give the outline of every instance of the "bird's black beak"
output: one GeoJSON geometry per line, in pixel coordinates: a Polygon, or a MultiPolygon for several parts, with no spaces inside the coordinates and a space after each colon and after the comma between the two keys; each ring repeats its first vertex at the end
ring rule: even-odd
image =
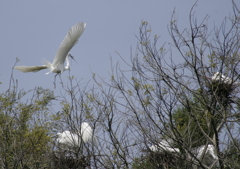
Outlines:
{"type": "Polygon", "coordinates": [[[77,63],[73,56],[69,53],[68,56],[77,63]]]}

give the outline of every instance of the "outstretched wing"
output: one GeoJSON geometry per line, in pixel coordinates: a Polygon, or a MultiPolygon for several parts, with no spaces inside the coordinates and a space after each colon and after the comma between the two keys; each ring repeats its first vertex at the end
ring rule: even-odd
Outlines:
{"type": "Polygon", "coordinates": [[[64,64],[64,62],[66,58],[67,55],[73,46],[77,43],[79,38],[82,34],[85,29],[86,25],[86,23],[80,22],[71,27],[71,28],[68,33],[65,37],[60,45],[60,46],[56,54],[52,64],[53,66],[54,67],[60,64],[64,64]]]}
{"type": "Polygon", "coordinates": [[[38,72],[40,70],[49,68],[48,67],[44,65],[42,66],[17,66],[13,68],[23,72],[38,72]]]}

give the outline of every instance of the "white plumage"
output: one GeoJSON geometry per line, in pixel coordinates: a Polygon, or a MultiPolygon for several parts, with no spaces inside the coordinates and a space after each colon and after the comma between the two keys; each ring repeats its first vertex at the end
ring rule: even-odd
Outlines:
{"type": "Polygon", "coordinates": [[[205,145],[201,145],[203,146],[198,147],[195,151],[197,155],[197,159],[200,159],[203,155],[204,151],[205,152],[203,160],[205,158],[206,158],[214,160],[218,160],[218,159],[215,149],[213,145],[207,145],[207,148],[205,145]]]}
{"type": "Polygon", "coordinates": [[[224,83],[225,84],[229,84],[227,85],[232,84],[232,79],[221,74],[222,73],[216,72],[212,77],[212,81],[220,82],[218,81],[220,81],[224,83]]]}
{"type": "Polygon", "coordinates": [[[151,145],[153,146],[149,147],[151,151],[152,150],[154,152],[161,152],[165,151],[172,152],[176,152],[180,153],[180,150],[177,148],[173,148],[169,145],[169,141],[172,142],[169,140],[163,140],[157,145],[151,145]]]}
{"type": "MultiPolygon", "coordinates": [[[[212,165],[212,164],[218,160],[218,155],[217,157],[216,151],[214,147],[215,146],[208,144],[210,145],[203,145],[199,147],[192,149],[191,151],[195,156],[198,160],[200,160],[202,159],[203,164],[207,165],[208,166],[212,165]]],[[[163,140],[157,145],[153,145],[150,147],[148,148],[154,152],[162,152],[166,151],[172,153],[180,153],[180,150],[169,145],[173,142],[170,140],[163,140]]]]}
{"type": "Polygon", "coordinates": [[[90,125],[88,123],[84,122],[81,125],[80,132],[75,134],[70,132],[71,131],[65,131],[61,133],[57,133],[57,142],[60,144],[62,144],[67,146],[71,148],[75,147],[79,147],[81,146],[81,142],[87,143],[87,142],[91,141],[92,137],[92,129],[90,125]]]}
{"type": "Polygon", "coordinates": [[[13,67],[16,69],[23,72],[36,72],[43,69],[50,69],[50,72],[46,73],[47,74],[51,72],[57,73],[61,73],[66,70],[69,70],[69,63],[68,56],[69,52],[72,48],[78,41],[79,37],[81,36],[85,29],[86,25],[86,23],[80,22],[71,27],[68,33],[65,37],[60,45],[59,49],[58,49],[53,61],[53,63],[47,62],[43,65],[39,66],[19,66],[13,67]],[[65,59],[67,63],[65,67],[64,66],[64,65],[65,59]]]}

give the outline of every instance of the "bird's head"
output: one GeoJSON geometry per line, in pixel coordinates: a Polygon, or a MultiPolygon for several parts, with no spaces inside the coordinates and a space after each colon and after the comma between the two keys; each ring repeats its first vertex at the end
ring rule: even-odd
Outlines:
{"type": "Polygon", "coordinates": [[[54,136],[57,138],[62,138],[62,133],[58,133],[54,136]]]}

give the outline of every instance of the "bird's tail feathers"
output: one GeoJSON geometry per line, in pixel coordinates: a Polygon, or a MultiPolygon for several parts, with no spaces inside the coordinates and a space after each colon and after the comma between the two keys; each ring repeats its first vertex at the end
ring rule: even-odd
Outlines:
{"type": "Polygon", "coordinates": [[[44,62],[43,64],[49,68],[50,70],[51,66],[51,63],[43,58],[44,62]]]}
{"type": "Polygon", "coordinates": [[[43,69],[47,69],[48,68],[44,65],[42,66],[16,66],[13,68],[26,73],[27,72],[38,72],[38,71],[43,69]]]}
{"type": "Polygon", "coordinates": [[[51,62],[48,61],[43,58],[44,62],[43,64],[49,69],[51,70],[45,74],[48,74],[52,72],[52,66],[51,62]]]}

